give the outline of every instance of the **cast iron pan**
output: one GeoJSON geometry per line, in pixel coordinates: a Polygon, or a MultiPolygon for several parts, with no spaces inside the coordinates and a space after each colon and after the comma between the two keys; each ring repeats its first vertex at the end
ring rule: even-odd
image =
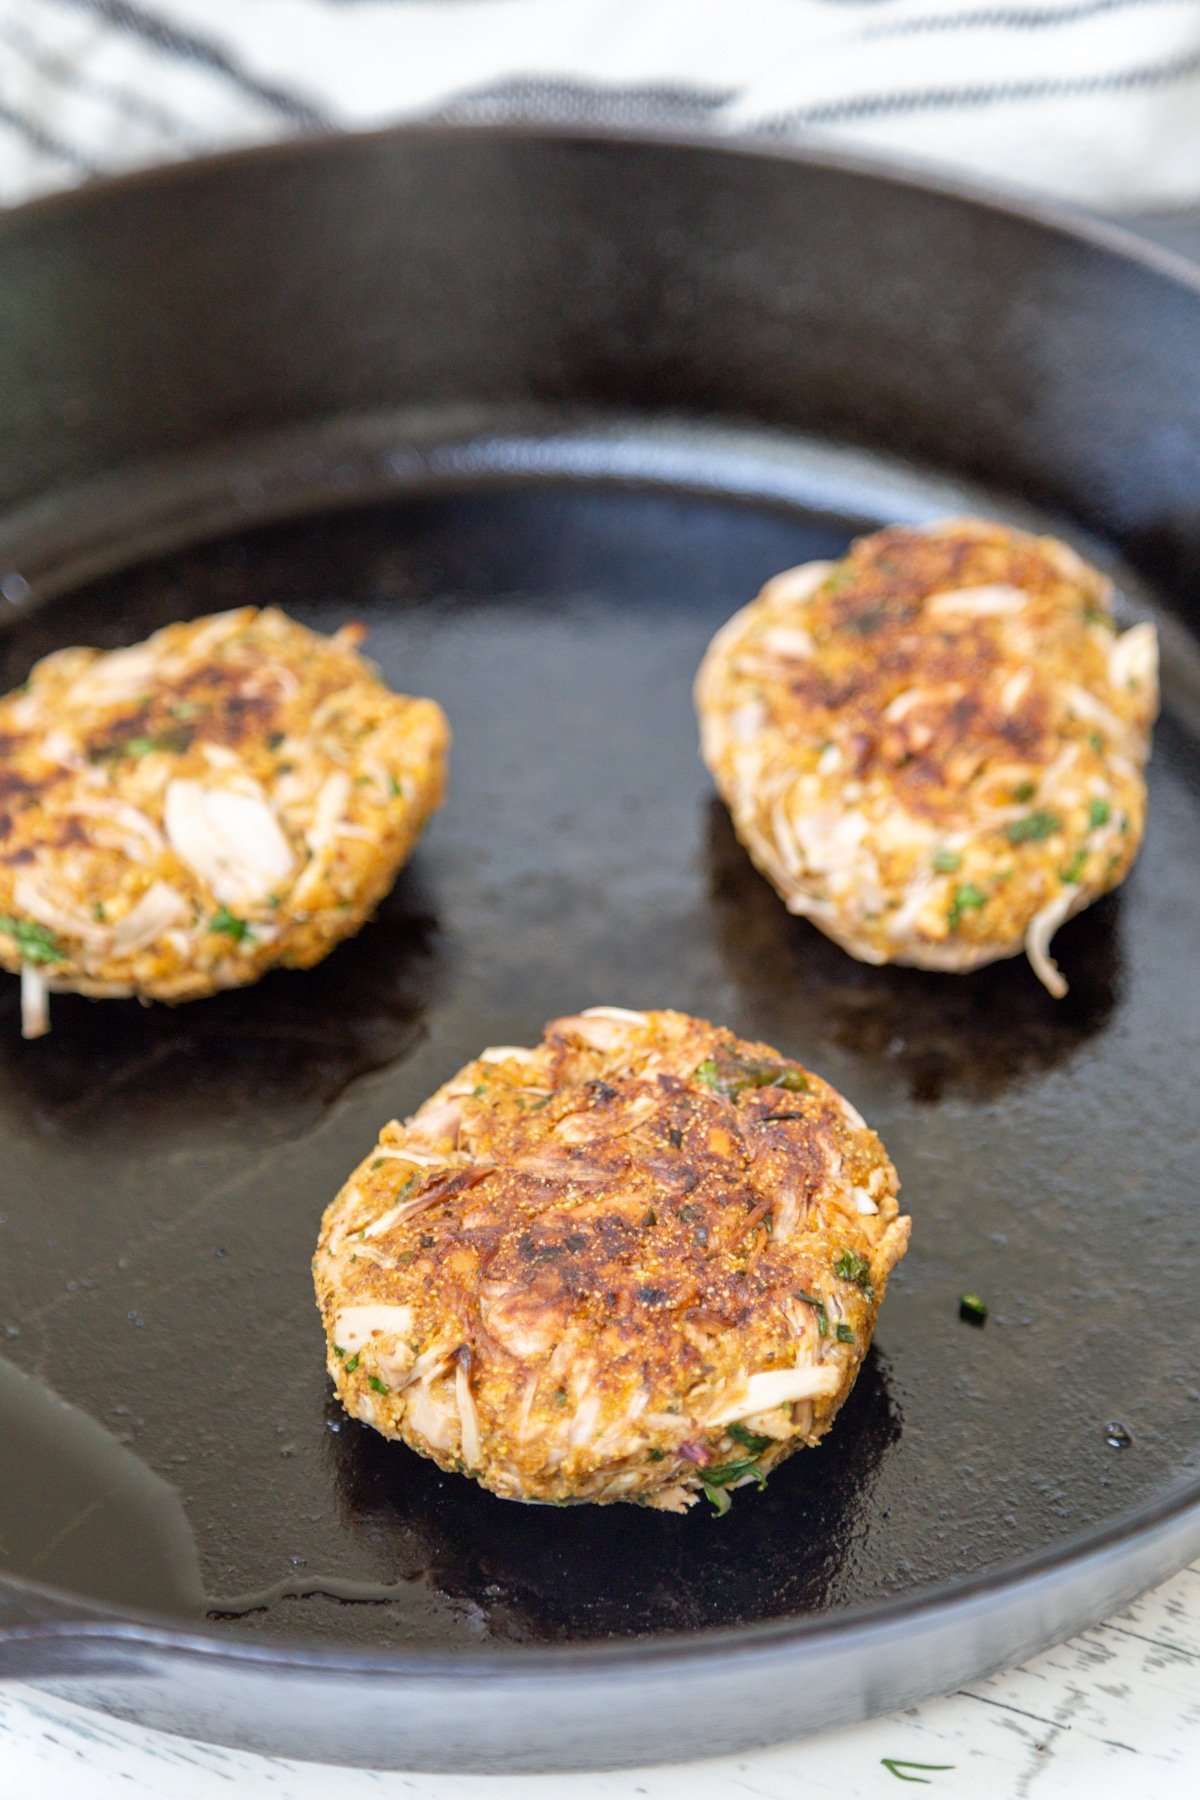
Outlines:
{"type": "Polygon", "coordinates": [[[562,1767],[703,1754],[862,1716],[958,1684],[1100,1617],[1199,1548],[1195,1138],[1200,1019],[1197,571],[1200,566],[1200,288],[1181,266],[1103,231],[827,157],[525,132],[417,130],[237,156],[110,185],[11,215],[0,229],[0,679],[6,688],[53,646],[125,643],[172,619],[245,602],[277,602],[322,630],[359,618],[390,681],[443,702],[456,731],[450,801],[375,922],[320,969],[177,1010],[57,999],[51,1038],[20,1042],[15,981],[0,990],[2,1549],[0,1670],[132,1718],[230,1743],[356,1763],[483,1769],[562,1767]],[[833,1435],[717,1518],[503,1504],[345,1419],[329,1397],[308,1268],[321,1208],[387,1117],[405,1113],[483,1043],[532,1040],[546,1017],[599,1001],[694,1010],[812,1062],[881,1129],[916,1224],[870,1359],[833,1435]],[[1019,962],[961,979],[860,967],[783,909],[740,853],[696,755],[689,682],[710,632],[780,567],[837,552],[853,531],[970,508],[1052,527],[1118,572],[1128,615],[1158,608],[1168,643],[1167,713],[1157,737],[1147,847],[1127,886],[1060,934],[1071,995],[1056,1005],[1019,962]],[[957,1318],[964,1289],[989,1300],[985,1330],[957,1318]]]}

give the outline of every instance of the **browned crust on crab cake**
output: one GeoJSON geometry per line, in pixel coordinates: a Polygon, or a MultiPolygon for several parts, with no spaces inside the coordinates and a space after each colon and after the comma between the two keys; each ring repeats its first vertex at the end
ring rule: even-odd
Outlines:
{"type": "Polygon", "coordinates": [[[550,1023],[536,1049],[492,1048],[442,1086],[407,1123],[391,1123],[326,1212],[313,1268],[333,1381],[343,1403],[355,1416],[507,1498],[547,1502],[631,1500],[680,1511],[704,1490],[722,1507],[729,1488],[763,1478],[780,1460],[828,1430],[867,1351],[890,1271],[905,1250],[911,1221],[898,1214],[896,1173],[877,1137],[827,1083],[771,1049],[677,1012],[637,1013],[603,1007],[550,1023]]]}
{"type": "Polygon", "coordinates": [[[0,701],[0,966],[24,972],[26,1034],[45,1028],[45,988],[177,1002],[253,981],[275,964],[309,967],[360,926],[390,887],[443,793],[449,732],[436,703],[394,694],[357,650],[360,627],[320,636],[275,609],[244,609],[169,626],[131,648],[105,653],[83,648],[65,649],[38,662],[25,685],[0,701]]]}
{"type": "Polygon", "coordinates": [[[1059,541],[967,518],[916,530],[897,526],[860,539],[838,563],[806,565],[777,577],[715,636],[696,679],[703,751],[743,844],[786,901],[860,959],[961,971],[1026,949],[1040,978],[1056,994],[1066,990],[1047,948],[1062,921],[1126,878],[1141,842],[1146,808],[1144,773],[1158,701],[1156,636],[1149,622],[1116,632],[1110,582],[1059,541]]]}

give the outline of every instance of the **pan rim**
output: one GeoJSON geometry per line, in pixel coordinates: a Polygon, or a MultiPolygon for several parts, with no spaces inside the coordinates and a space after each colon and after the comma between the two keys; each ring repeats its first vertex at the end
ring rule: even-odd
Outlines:
{"type": "MultiPolygon", "coordinates": [[[[1180,1534],[1190,1525],[1200,1546],[1200,1481],[1198,1475],[1175,1492],[1044,1548],[929,1590],[891,1596],[832,1612],[596,1642],[468,1645],[434,1652],[362,1651],[272,1636],[245,1638],[211,1621],[188,1623],[136,1609],[111,1606],[65,1589],[9,1575],[0,1568],[0,1607],[6,1595],[48,1601],[57,1616],[6,1624],[0,1615],[0,1644],[59,1642],[135,1648],[206,1660],[366,1677],[439,1681],[448,1675],[522,1684],[530,1675],[559,1684],[609,1671],[661,1670],[714,1660],[731,1650],[762,1661],[802,1648],[811,1655],[853,1641],[893,1637],[909,1625],[930,1631],[997,1601],[1018,1605],[1025,1595],[1082,1580],[1090,1568],[1122,1563],[1140,1542],[1180,1534]]],[[[352,132],[305,134],[106,176],[25,202],[0,217],[0,243],[62,215],[111,203],[130,193],[181,190],[226,171],[362,154],[392,143],[438,146],[480,142],[603,150],[681,151],[737,161],[753,160],[817,169],[961,204],[1076,243],[1135,267],[1200,299],[1200,268],[1173,251],[1149,243],[1122,226],[1044,197],[919,165],[819,144],[800,144],[665,128],[510,121],[467,123],[426,119],[352,132]]]]}

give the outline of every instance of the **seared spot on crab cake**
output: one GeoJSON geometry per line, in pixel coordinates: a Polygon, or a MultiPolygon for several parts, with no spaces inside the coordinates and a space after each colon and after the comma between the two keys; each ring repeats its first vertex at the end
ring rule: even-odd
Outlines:
{"type": "Polygon", "coordinates": [[[807,565],[778,576],[714,637],[695,682],[703,753],[746,849],[788,904],[861,960],[961,971],[1025,950],[1037,975],[1056,997],[1067,990],[1048,948],[1061,922],[1125,879],[1141,844],[1146,808],[1145,770],[1158,703],[1157,640],[1148,622],[1119,633],[1111,612],[1111,584],[1060,542],[966,518],[916,530],[896,527],[860,539],[840,563],[807,565]]]}
{"type": "Polygon", "coordinates": [[[850,1389],[870,1341],[890,1270],[905,1251],[911,1221],[898,1213],[896,1173],[876,1135],[828,1084],[776,1052],[679,1013],[598,1008],[550,1023],[537,1048],[492,1047],[445,1084],[406,1123],[391,1123],[326,1212],[313,1267],[332,1377],[343,1405],[357,1417],[506,1498],[554,1503],[629,1500],[680,1512],[704,1492],[723,1511],[731,1488],[763,1480],[784,1457],[823,1436],[850,1389]]]}
{"type": "Polygon", "coordinates": [[[21,971],[25,1035],[47,1029],[47,989],[178,1002],[253,981],[275,964],[309,967],[359,927],[390,887],[443,793],[449,732],[436,703],[394,694],[357,650],[363,632],[349,625],[330,638],[316,634],[274,609],[243,609],[166,627],[141,644],[104,654],[84,647],[62,650],[37,663],[24,687],[0,699],[0,966],[21,971]]]}

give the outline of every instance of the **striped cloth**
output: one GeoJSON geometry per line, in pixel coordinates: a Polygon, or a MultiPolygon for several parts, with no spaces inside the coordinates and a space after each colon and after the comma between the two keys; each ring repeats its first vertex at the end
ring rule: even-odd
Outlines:
{"type": "Polygon", "coordinates": [[[1200,0],[0,0],[0,202],[11,203],[88,177],[231,145],[421,117],[646,123],[848,146],[973,173],[1113,211],[1200,202],[1200,0]]]}

